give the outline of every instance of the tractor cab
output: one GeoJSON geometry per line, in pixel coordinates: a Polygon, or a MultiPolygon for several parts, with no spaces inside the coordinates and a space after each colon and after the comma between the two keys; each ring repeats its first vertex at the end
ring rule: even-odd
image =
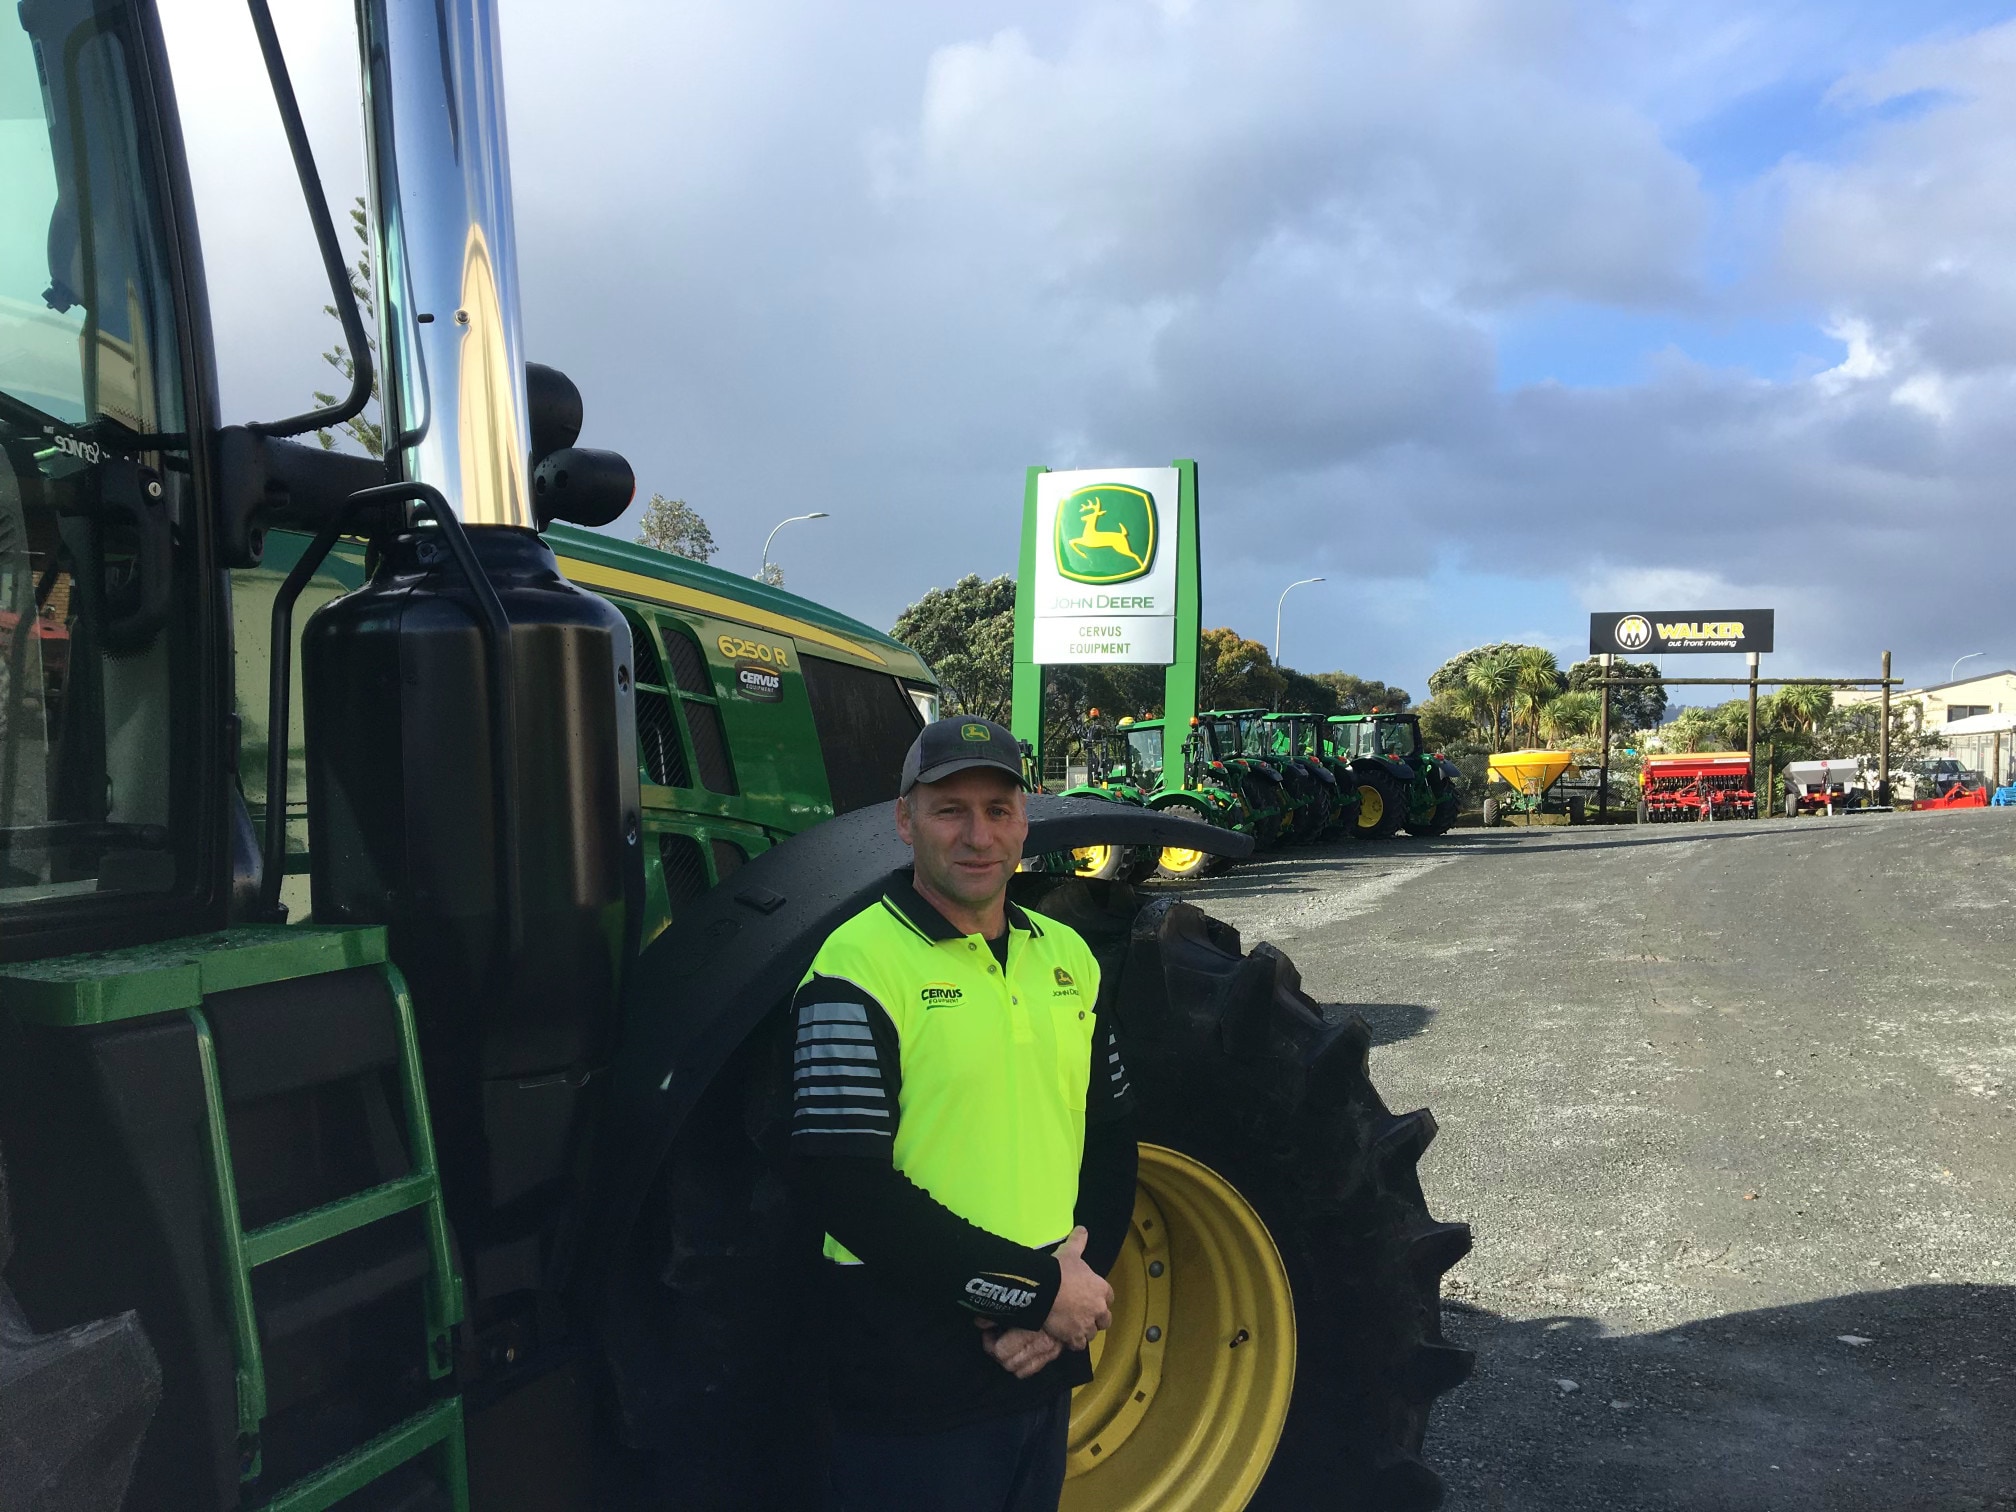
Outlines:
{"type": "Polygon", "coordinates": [[[1164,723],[1159,719],[1139,720],[1124,718],[1119,722],[1119,731],[1125,743],[1125,759],[1137,785],[1152,793],[1164,786],[1165,752],[1164,723]]]}

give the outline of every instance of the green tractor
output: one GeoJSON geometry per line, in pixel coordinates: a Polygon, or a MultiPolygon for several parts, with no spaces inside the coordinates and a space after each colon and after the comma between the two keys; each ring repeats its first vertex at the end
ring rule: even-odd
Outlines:
{"type": "Polygon", "coordinates": [[[1351,778],[1347,763],[1334,759],[1325,736],[1326,716],[1295,713],[1278,713],[1267,716],[1266,722],[1275,756],[1298,764],[1321,783],[1331,799],[1331,808],[1319,835],[1325,838],[1354,829],[1361,800],[1357,785],[1351,778]]]}
{"type": "MultiPolygon", "coordinates": [[[[1167,765],[1166,720],[1159,718],[1132,720],[1123,718],[1119,725],[1127,741],[1129,769],[1142,790],[1150,792],[1149,807],[1250,836],[1255,832],[1252,814],[1237,791],[1210,777],[1200,753],[1201,739],[1193,727],[1182,744],[1180,769],[1172,772],[1167,765]]],[[[1158,873],[1165,878],[1186,881],[1229,866],[1229,859],[1190,844],[1163,847],[1158,854],[1158,873]]]]}
{"type": "Polygon", "coordinates": [[[1291,789],[1281,767],[1270,759],[1258,722],[1265,710],[1205,711],[1198,716],[1199,771],[1204,782],[1217,784],[1242,798],[1251,816],[1256,844],[1260,849],[1270,849],[1297,833],[1297,791],[1291,789]]]}
{"type": "MultiPolygon", "coordinates": [[[[1143,783],[1133,767],[1131,742],[1095,708],[1090,709],[1081,741],[1086,754],[1088,781],[1062,790],[1058,796],[1090,798],[1148,808],[1154,780],[1143,783]]],[[[1069,874],[1093,880],[1142,881],[1156,872],[1159,862],[1158,848],[1102,842],[1076,848],[1059,859],[1069,874]]]]}
{"type": "MultiPolygon", "coordinates": [[[[499,21],[492,0],[357,5],[377,334],[367,333],[265,0],[248,3],[355,377],[336,404],[247,427],[222,423],[210,299],[237,293],[206,278],[171,61],[153,0],[44,0],[0,11],[0,76],[23,111],[1,145],[18,236],[0,237],[0,1508],[104,1512],[800,1511],[825,1505],[821,1392],[806,1356],[819,1247],[790,1198],[791,993],[832,927],[878,899],[904,856],[889,813],[904,750],[936,705],[929,669],[889,636],[789,593],[602,536],[633,495],[622,458],[579,446],[580,393],[522,356],[499,21]],[[382,379],[385,458],[324,449],[311,436],[362,414],[382,379]]],[[[1470,1247],[1468,1227],[1429,1214],[1416,1167],[1437,1131],[1429,1112],[1389,1110],[1370,1079],[1368,1025],[1318,1010],[1285,957],[1179,900],[1076,877],[1025,875],[1015,895],[1088,938],[1139,1099],[1140,1181],[1095,1380],[1073,1399],[1066,1506],[1075,1512],[1325,1505],[1392,1512],[1436,1506],[1441,1483],[1421,1457],[1432,1402],[1469,1373],[1471,1353],[1441,1337],[1440,1278],[1470,1247]]],[[[1248,836],[1194,821],[1170,807],[1038,795],[1029,801],[1032,853],[1103,844],[1243,854],[1248,836]]]]}
{"type": "Polygon", "coordinates": [[[1461,807],[1461,775],[1453,763],[1424,749],[1417,715],[1410,713],[1330,716],[1327,726],[1332,758],[1346,765],[1359,790],[1360,804],[1354,835],[1361,839],[1385,839],[1403,827],[1416,836],[1435,836],[1446,832],[1455,822],[1461,807]]]}

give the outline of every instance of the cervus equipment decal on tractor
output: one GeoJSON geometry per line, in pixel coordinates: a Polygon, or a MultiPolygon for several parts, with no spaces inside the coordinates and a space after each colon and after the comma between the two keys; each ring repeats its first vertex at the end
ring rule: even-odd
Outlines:
{"type": "MultiPolygon", "coordinates": [[[[0,15],[10,219],[34,233],[0,238],[0,625],[0,931],[0,1508],[80,1512],[818,1507],[822,1401],[799,1349],[816,1241],[787,1197],[788,997],[824,934],[874,896],[902,857],[888,813],[903,750],[937,706],[929,669],[887,636],[790,594],[601,536],[633,495],[624,459],[582,446],[579,391],[522,355],[498,23],[491,0],[358,3],[378,331],[368,340],[264,0],[207,20],[254,27],[356,375],[342,401],[259,425],[221,426],[206,286],[173,85],[153,0],[28,0],[0,15]],[[385,459],[293,441],[362,413],[378,369],[385,459]]],[[[1028,873],[1017,888],[1091,941],[1139,1094],[1144,1139],[1132,1236],[1114,1271],[1115,1322],[1072,1412],[1071,1509],[1431,1508],[1441,1485],[1421,1456],[1429,1408],[1471,1365],[1440,1333],[1439,1278],[1469,1249],[1468,1227],[1430,1216],[1416,1172],[1435,1120],[1387,1110],[1370,1080],[1364,1021],[1312,1002],[1287,959],[1182,902],[1111,881],[1028,873]]],[[[1133,802],[1034,798],[1029,851],[1239,856],[1252,832],[1133,802]]],[[[1165,549],[1118,489],[1075,507],[1061,543],[1093,581],[1122,581],[1165,549]]]]}

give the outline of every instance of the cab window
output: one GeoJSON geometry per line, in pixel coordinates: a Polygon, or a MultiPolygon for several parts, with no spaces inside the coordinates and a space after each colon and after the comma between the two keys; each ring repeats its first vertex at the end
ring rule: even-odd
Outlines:
{"type": "Polygon", "coordinates": [[[100,895],[158,894],[195,887],[195,692],[205,681],[191,642],[198,581],[183,546],[194,517],[182,367],[162,206],[165,196],[131,102],[135,73],[119,12],[57,1],[0,10],[0,373],[0,907],[8,911],[87,906],[100,895]]]}

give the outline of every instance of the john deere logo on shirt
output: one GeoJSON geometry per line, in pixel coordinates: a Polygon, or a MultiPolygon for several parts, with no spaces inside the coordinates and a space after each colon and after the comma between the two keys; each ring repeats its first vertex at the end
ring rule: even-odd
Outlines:
{"type": "Polygon", "coordinates": [[[1036,1296],[1035,1283],[1024,1278],[1008,1276],[997,1279],[982,1274],[969,1280],[963,1290],[978,1301],[1010,1309],[1023,1307],[1034,1301],[1036,1296]]]}
{"type": "Polygon", "coordinates": [[[1055,981],[1059,988],[1075,990],[1075,981],[1067,970],[1060,966],[1055,968],[1053,973],[1055,981]]]}
{"type": "Polygon", "coordinates": [[[956,985],[943,982],[936,982],[922,987],[920,995],[921,1001],[927,1009],[942,1006],[955,1005],[963,1000],[963,990],[956,985]]]}
{"type": "Polygon", "coordinates": [[[1079,489],[1058,502],[1054,530],[1054,561],[1060,577],[1084,584],[1118,584],[1146,575],[1153,565],[1157,541],[1156,508],[1152,494],[1131,486],[1104,484],[1079,489]]]}
{"type": "Polygon", "coordinates": [[[991,733],[986,725],[977,723],[962,724],[961,732],[962,738],[967,741],[984,742],[991,740],[991,733]]]}

